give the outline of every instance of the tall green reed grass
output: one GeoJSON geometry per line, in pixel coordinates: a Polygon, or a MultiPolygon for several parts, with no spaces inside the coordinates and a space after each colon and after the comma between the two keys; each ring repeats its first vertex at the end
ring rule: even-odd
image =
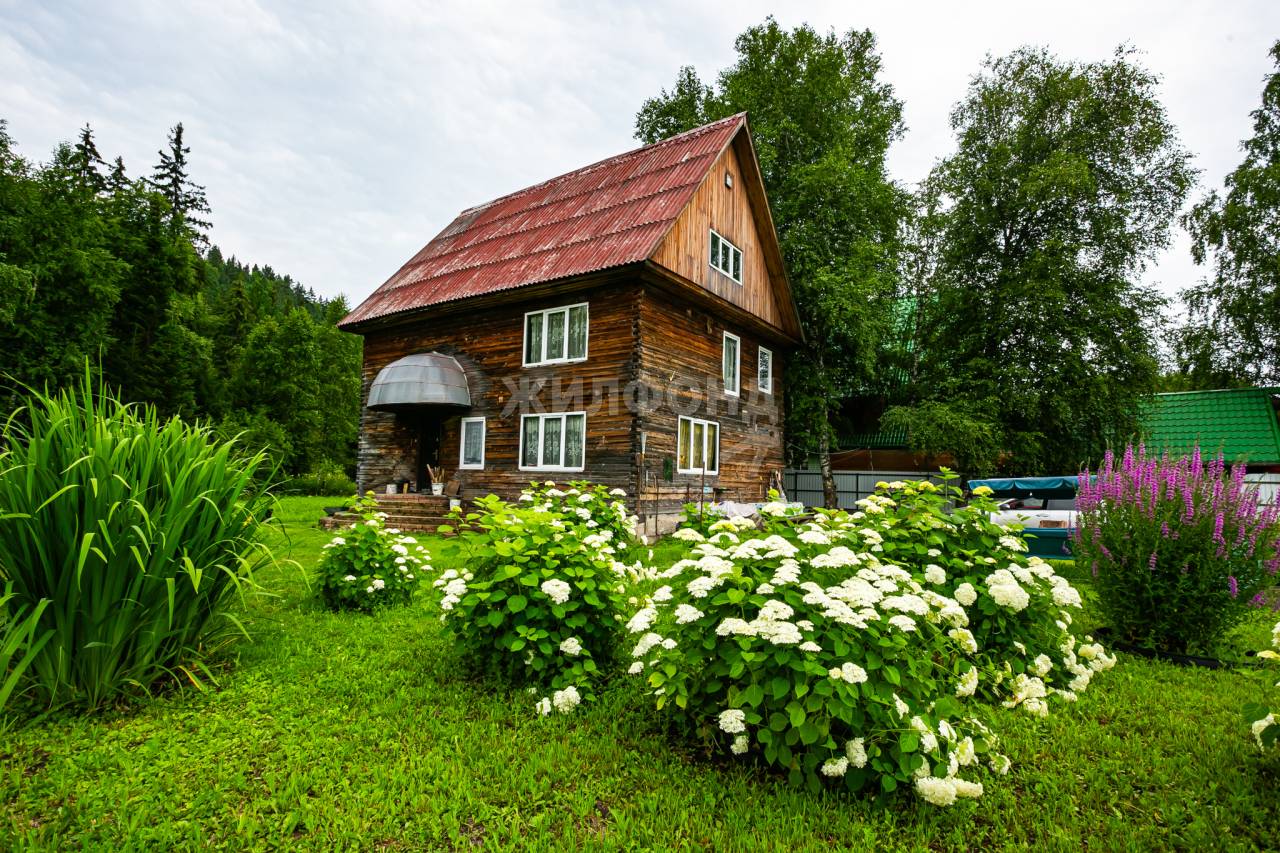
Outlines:
{"type": "Polygon", "coordinates": [[[234,442],[218,442],[206,428],[159,416],[154,408],[127,404],[95,386],[88,375],[78,386],[54,393],[31,392],[27,404],[6,418],[0,438],[0,580],[6,593],[0,604],[0,707],[18,702],[48,708],[70,705],[89,710],[173,680],[202,687],[211,678],[210,659],[245,630],[234,614],[235,599],[253,588],[253,572],[273,558],[259,536],[272,507],[265,455],[243,453],[234,442]]]}

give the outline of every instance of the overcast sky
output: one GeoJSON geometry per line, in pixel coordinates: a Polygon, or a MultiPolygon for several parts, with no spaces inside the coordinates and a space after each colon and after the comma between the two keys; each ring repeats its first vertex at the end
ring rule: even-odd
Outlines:
{"type": "MultiPolygon", "coordinates": [[[[213,239],[229,254],[288,273],[321,293],[362,300],[463,209],[632,147],[634,116],[643,99],[672,84],[679,65],[692,64],[706,80],[733,60],[733,37],[771,12],[787,27],[806,21],[819,29],[870,28],[878,35],[887,81],[905,102],[906,137],[890,151],[891,174],[911,186],[953,145],[947,115],[987,53],[1002,54],[1024,44],[1045,44],[1065,59],[1105,59],[1122,42],[1132,43],[1163,80],[1163,101],[1203,174],[1197,196],[1237,165],[1270,63],[1266,50],[1280,35],[1280,2],[1152,3],[1124,2],[890,3],[840,2],[797,4],[660,0],[639,3],[533,2],[269,2],[265,0],[30,2],[0,0],[0,111],[25,156],[43,161],[57,141],[71,139],[86,120],[95,128],[104,158],[121,154],[133,175],[149,172],[169,127],[180,120],[186,126],[194,178],[206,185],[213,210],[213,239]]],[[[1172,293],[1197,276],[1181,234],[1148,277],[1172,293]]]]}

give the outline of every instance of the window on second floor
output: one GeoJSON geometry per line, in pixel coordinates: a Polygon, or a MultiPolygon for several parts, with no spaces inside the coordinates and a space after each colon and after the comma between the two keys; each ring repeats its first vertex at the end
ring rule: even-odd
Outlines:
{"type": "Polygon", "coordinates": [[[738,284],[742,284],[742,253],[736,246],[713,230],[710,230],[710,251],[709,255],[711,267],[728,276],[738,284]]]}
{"type": "Polygon", "coordinates": [[[773,373],[772,366],[772,351],[760,346],[758,350],[757,373],[757,384],[760,392],[771,394],[773,373]]]}
{"type": "Polygon", "coordinates": [[[731,396],[738,396],[740,387],[740,338],[725,331],[723,344],[722,363],[722,375],[724,386],[724,394],[731,396]]]}
{"type": "Polygon", "coordinates": [[[588,304],[583,303],[574,305],[534,312],[525,314],[523,365],[528,366],[579,361],[587,358],[588,329],[589,325],[588,304]]]}

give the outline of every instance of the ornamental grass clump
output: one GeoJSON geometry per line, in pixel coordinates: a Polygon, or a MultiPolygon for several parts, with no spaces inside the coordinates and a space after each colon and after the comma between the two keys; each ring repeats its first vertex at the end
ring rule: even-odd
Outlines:
{"type": "Polygon", "coordinates": [[[1101,607],[1113,631],[1123,640],[1157,650],[1182,654],[1191,649],[1209,650],[1223,634],[1263,601],[1258,593],[1275,582],[1280,560],[1280,506],[1261,506],[1256,490],[1245,483],[1245,468],[1239,464],[1227,470],[1221,457],[1205,462],[1197,449],[1187,457],[1149,456],[1142,445],[1127,447],[1120,461],[1108,452],[1094,480],[1084,471],[1078,496],[1079,523],[1073,548],[1077,561],[1093,573],[1101,607]]]}
{"type": "Polygon", "coordinates": [[[595,682],[615,663],[615,649],[620,629],[619,614],[626,600],[628,585],[645,575],[639,563],[627,564],[618,558],[633,546],[634,519],[628,516],[622,490],[607,491],[589,484],[572,484],[563,489],[549,482],[526,490],[514,504],[492,496],[477,500],[475,512],[459,513],[458,536],[445,546],[444,555],[456,566],[441,573],[433,583],[442,617],[467,662],[485,674],[537,696],[532,708],[541,715],[571,713],[581,702],[593,699],[595,682]]]}
{"type": "Polygon", "coordinates": [[[733,755],[754,756],[815,789],[825,783],[889,791],[908,785],[927,801],[941,806],[982,794],[982,774],[1007,772],[1010,767],[985,719],[991,704],[974,701],[980,696],[1036,716],[1048,715],[1051,701],[1072,701],[1096,673],[1115,661],[1087,637],[1082,645],[1070,630],[1071,611],[1081,606],[1078,594],[1044,562],[1025,554],[1025,544],[1014,532],[989,521],[993,503],[980,496],[972,506],[949,512],[947,504],[960,496],[955,486],[897,482],[883,484],[853,512],[820,512],[809,522],[789,518],[781,505],[763,512],[763,530],[740,530],[694,546],[690,557],[657,574],[654,588],[628,622],[633,662],[630,668],[691,736],[733,755]]]}
{"type": "Polygon", "coordinates": [[[210,657],[244,631],[230,610],[238,595],[252,586],[253,569],[272,558],[258,536],[273,503],[263,484],[264,456],[241,454],[234,443],[216,441],[207,429],[160,417],[153,408],[124,404],[86,380],[78,387],[53,394],[36,393],[4,423],[0,461],[0,580],[7,590],[0,611],[0,647],[10,666],[4,693],[43,707],[68,705],[94,709],[128,694],[145,693],[162,680],[203,685],[210,657]]]}
{"type": "Polygon", "coordinates": [[[370,612],[389,606],[408,604],[425,573],[431,571],[428,554],[413,536],[402,534],[399,529],[385,527],[387,514],[379,511],[376,501],[370,492],[365,497],[355,499],[353,508],[361,519],[339,532],[326,544],[318,567],[320,597],[330,609],[370,612]]]}

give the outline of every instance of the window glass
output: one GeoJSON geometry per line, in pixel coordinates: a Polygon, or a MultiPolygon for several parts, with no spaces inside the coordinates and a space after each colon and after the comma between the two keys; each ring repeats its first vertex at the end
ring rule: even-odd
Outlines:
{"type": "Polygon", "coordinates": [[[684,418],[680,418],[678,426],[678,458],[677,465],[679,469],[686,469],[690,467],[690,460],[691,420],[684,418]]]}
{"type": "Polygon", "coordinates": [[[736,250],[735,249],[732,259],[732,277],[737,281],[741,281],[741,252],[736,250]]]}
{"type": "Polygon", "coordinates": [[[585,415],[567,415],[565,422],[565,438],[564,466],[569,467],[582,467],[584,463],[585,423],[585,415]]]}
{"type": "Polygon", "coordinates": [[[535,363],[542,360],[542,346],[543,314],[529,314],[526,319],[525,346],[525,363],[535,363]]]}
{"type": "Polygon", "coordinates": [[[718,424],[712,423],[706,425],[707,433],[706,446],[706,462],[705,467],[708,472],[718,472],[718,439],[719,429],[718,424]]]}
{"type": "Polygon", "coordinates": [[[719,235],[712,231],[710,238],[710,257],[712,266],[718,266],[719,262],[721,241],[719,235]]]}
{"type": "Polygon", "coordinates": [[[739,342],[735,337],[725,334],[723,348],[723,377],[725,392],[729,394],[737,394],[739,389],[738,375],[739,371],[739,342]]]}
{"type": "Polygon", "coordinates": [[[772,354],[771,350],[761,347],[758,351],[758,384],[759,388],[762,392],[771,393],[772,389],[772,354]]]}
{"type": "Polygon", "coordinates": [[[588,317],[586,305],[569,308],[568,348],[567,357],[572,359],[585,357],[586,353],[588,317]]]}
{"type": "Polygon", "coordinates": [[[565,329],[566,311],[557,311],[547,315],[546,324],[546,347],[545,360],[563,359],[565,351],[565,329]]]}
{"type": "Polygon", "coordinates": [[[542,466],[561,466],[561,432],[563,420],[557,417],[542,418],[542,466]]]}
{"type": "Polygon", "coordinates": [[[462,425],[462,441],[461,466],[479,466],[483,464],[483,446],[485,425],[483,420],[463,420],[462,425]]]}
{"type": "Polygon", "coordinates": [[[526,467],[536,467],[538,463],[538,455],[540,418],[535,415],[522,417],[523,432],[522,451],[522,465],[526,467]]]}
{"type": "Polygon", "coordinates": [[[692,450],[691,467],[695,469],[699,469],[703,468],[705,443],[705,423],[696,421],[693,423],[692,442],[692,450]]]}

